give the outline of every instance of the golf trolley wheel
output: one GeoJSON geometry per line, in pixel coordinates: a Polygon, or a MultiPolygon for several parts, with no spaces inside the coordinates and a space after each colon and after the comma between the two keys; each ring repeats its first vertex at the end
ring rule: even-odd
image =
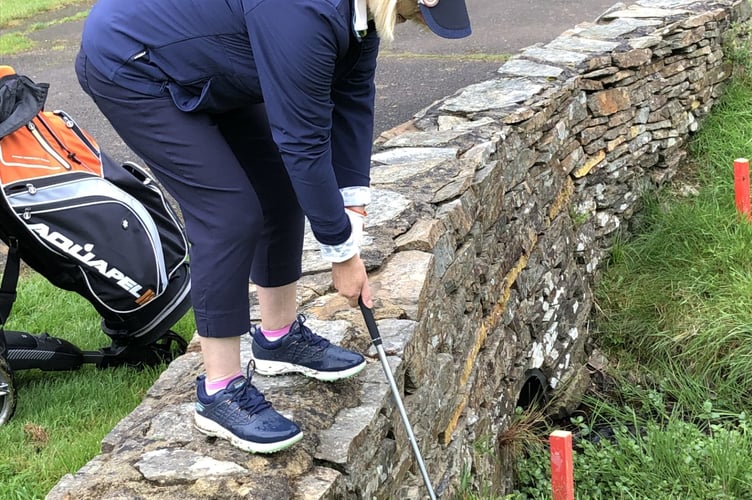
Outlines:
{"type": "Polygon", "coordinates": [[[188,343],[182,337],[172,330],[168,330],[161,338],[145,347],[151,351],[152,355],[151,364],[169,363],[187,351],[188,343]]]}
{"type": "Polygon", "coordinates": [[[16,403],[16,398],[15,389],[13,383],[13,374],[11,369],[4,357],[0,356],[0,426],[9,421],[15,411],[16,403]]]}

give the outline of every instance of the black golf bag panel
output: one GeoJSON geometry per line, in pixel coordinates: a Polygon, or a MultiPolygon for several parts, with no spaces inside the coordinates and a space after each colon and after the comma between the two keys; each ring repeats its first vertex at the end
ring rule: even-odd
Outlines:
{"type": "MultiPolygon", "coordinates": [[[[7,184],[0,165],[0,238],[9,245],[18,246],[18,257],[57,287],[77,293],[86,298],[103,318],[103,330],[112,338],[130,342],[149,343],[159,337],[159,325],[170,318],[173,309],[189,299],[190,281],[187,260],[187,242],[177,217],[151,177],[135,164],[117,164],[103,154],[100,172],[81,172],[70,170],[35,178],[13,179],[7,184]]],[[[65,114],[55,115],[66,118],[71,127],[77,127],[65,114]]]]}
{"type": "Polygon", "coordinates": [[[0,328],[6,323],[15,295],[20,259],[57,287],[82,295],[102,317],[102,329],[112,340],[112,345],[97,352],[82,352],[66,341],[45,335],[37,336],[20,332],[0,332],[0,356],[6,359],[11,369],[38,368],[49,370],[74,369],[83,362],[92,362],[100,366],[158,361],[169,357],[170,343],[177,342],[184,353],[186,342],[169,330],[190,308],[190,276],[188,260],[188,244],[182,224],[157,183],[146,170],[133,163],[119,164],[102,152],[94,139],[63,111],[47,111],[43,109],[48,87],[16,74],[10,68],[0,66],[0,238],[9,248],[0,293],[0,328]]]}

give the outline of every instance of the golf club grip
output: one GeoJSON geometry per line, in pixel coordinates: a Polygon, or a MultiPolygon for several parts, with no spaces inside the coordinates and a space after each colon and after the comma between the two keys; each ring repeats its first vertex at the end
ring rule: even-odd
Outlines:
{"type": "Polygon", "coordinates": [[[365,322],[370,336],[371,336],[373,345],[379,345],[382,343],[380,335],[371,309],[366,306],[363,301],[362,297],[358,297],[358,302],[365,322]]]}

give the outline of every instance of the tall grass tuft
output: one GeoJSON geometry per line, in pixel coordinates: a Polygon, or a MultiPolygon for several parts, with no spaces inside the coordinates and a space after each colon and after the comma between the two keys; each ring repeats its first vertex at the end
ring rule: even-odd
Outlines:
{"type": "Polygon", "coordinates": [[[690,145],[691,156],[680,182],[691,182],[697,189],[697,196],[681,197],[669,188],[646,199],[643,226],[639,234],[630,240],[617,243],[610,265],[596,292],[602,316],[599,320],[597,338],[604,346],[626,353],[665,374],[672,391],[695,408],[711,394],[723,406],[748,409],[750,402],[748,388],[752,371],[752,272],[750,253],[752,225],[736,212],[732,161],[741,157],[752,158],[752,80],[749,76],[749,55],[741,59],[743,66],[737,65],[736,75],[690,145]],[[702,398],[695,396],[702,386],[705,393],[702,398]],[[682,391],[681,385],[689,385],[692,390],[682,391]]]}

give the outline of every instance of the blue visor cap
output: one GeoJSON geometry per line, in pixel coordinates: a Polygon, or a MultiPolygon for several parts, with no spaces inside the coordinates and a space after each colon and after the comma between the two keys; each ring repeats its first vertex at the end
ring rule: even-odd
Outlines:
{"type": "Polygon", "coordinates": [[[465,0],[419,0],[420,8],[421,12],[426,23],[432,32],[444,38],[453,39],[463,38],[471,35],[471,26],[465,2],[465,0]]]}

